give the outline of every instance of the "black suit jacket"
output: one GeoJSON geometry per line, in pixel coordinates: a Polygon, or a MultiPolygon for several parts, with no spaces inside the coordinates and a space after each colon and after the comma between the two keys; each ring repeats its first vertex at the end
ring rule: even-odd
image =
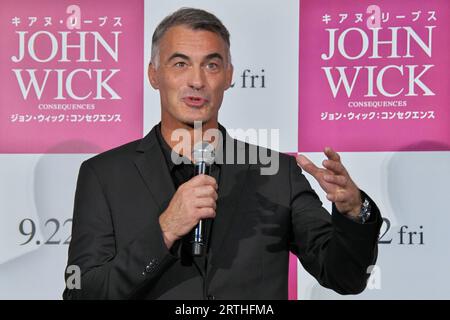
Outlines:
{"type": "MultiPolygon", "coordinates": [[[[154,129],[146,137],[98,155],[84,162],[81,166],[78,179],[74,207],[72,237],[69,249],[68,265],[77,265],[82,269],[81,289],[66,289],[63,294],[64,299],[209,299],[288,299],[288,256],[290,251],[296,254],[305,268],[323,285],[343,294],[358,293],[364,290],[368,276],[367,268],[376,261],[378,235],[382,220],[378,209],[372,200],[372,216],[367,224],[359,224],[340,214],[334,207],[331,216],[324,208],[292,156],[275,153],[279,158],[279,169],[276,175],[260,175],[262,163],[222,164],[216,214],[212,229],[206,273],[202,274],[192,260],[182,258],[178,253],[169,251],[164,243],[158,219],[170,202],[175,190],[154,129]]],[[[239,143],[226,134],[226,141],[230,141],[242,151],[251,150],[250,144],[239,143]]]]}

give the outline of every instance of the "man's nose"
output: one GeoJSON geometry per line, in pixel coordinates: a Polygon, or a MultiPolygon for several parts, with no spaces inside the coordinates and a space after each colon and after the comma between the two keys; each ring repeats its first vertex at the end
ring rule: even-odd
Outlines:
{"type": "Polygon", "coordinates": [[[204,87],[205,83],[205,80],[203,71],[201,67],[193,67],[189,75],[188,82],[189,87],[196,90],[200,90],[204,87]]]}

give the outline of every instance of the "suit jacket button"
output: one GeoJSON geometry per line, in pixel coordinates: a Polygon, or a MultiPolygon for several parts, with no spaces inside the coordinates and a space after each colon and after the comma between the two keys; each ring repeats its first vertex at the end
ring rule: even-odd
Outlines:
{"type": "Polygon", "coordinates": [[[215,300],[215,296],[213,295],[208,295],[207,298],[209,300],[215,300]]]}

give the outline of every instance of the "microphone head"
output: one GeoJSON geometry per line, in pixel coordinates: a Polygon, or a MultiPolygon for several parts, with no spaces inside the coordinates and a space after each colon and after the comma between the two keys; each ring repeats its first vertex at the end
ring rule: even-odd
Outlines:
{"type": "Polygon", "coordinates": [[[201,141],[197,143],[194,146],[192,153],[193,162],[196,163],[204,162],[210,165],[214,162],[215,154],[214,146],[211,144],[205,141],[201,141]]]}

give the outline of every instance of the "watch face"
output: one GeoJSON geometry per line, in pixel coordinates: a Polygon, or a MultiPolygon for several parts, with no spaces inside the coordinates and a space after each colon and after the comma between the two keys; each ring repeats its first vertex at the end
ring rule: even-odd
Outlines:
{"type": "Polygon", "coordinates": [[[369,203],[368,199],[365,199],[363,203],[361,208],[360,217],[363,223],[364,222],[370,217],[370,211],[371,207],[370,206],[370,201],[369,203]]]}

